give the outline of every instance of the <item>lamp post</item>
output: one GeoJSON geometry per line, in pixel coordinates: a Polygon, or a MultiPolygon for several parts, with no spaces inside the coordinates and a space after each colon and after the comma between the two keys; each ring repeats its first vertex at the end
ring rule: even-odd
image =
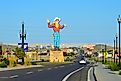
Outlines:
{"type": "Polygon", "coordinates": [[[121,21],[120,14],[118,18],[117,21],[118,19],[119,29],[119,67],[120,65],[120,25],[121,21]]]}
{"type": "MultiPolygon", "coordinates": [[[[116,54],[118,54],[118,37],[116,32],[116,45],[115,50],[116,48],[115,53],[116,54]]],[[[116,59],[116,64],[117,62],[117,57],[116,59]]]]}
{"type": "Polygon", "coordinates": [[[115,62],[115,42],[116,42],[114,38],[114,64],[115,62]]]}

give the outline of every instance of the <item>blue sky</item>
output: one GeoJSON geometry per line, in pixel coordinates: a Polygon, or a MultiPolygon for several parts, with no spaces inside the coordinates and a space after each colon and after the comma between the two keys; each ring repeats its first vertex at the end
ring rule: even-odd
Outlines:
{"type": "Polygon", "coordinates": [[[52,36],[53,30],[47,28],[47,20],[48,18],[52,22],[55,17],[57,16],[61,18],[62,19],[61,24],[65,24],[68,26],[61,30],[61,43],[105,43],[112,44],[115,34],[117,31],[118,24],[116,19],[121,12],[121,0],[0,0],[0,42],[7,43],[18,43],[19,39],[19,35],[18,34],[21,28],[21,22],[24,21],[25,23],[25,27],[27,31],[27,42],[32,44],[33,43],[52,43],[53,41],[52,36]]]}

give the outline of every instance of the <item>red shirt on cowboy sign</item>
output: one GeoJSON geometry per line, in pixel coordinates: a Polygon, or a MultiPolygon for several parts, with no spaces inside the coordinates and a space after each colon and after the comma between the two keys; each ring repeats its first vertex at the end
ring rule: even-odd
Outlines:
{"type": "Polygon", "coordinates": [[[59,22],[60,24],[60,18],[57,17],[53,20],[55,21],[51,24],[50,25],[50,20],[46,21],[48,22],[48,26],[49,28],[53,28],[54,32],[59,32],[61,28],[62,30],[64,27],[64,25],[60,25],[59,22]]]}

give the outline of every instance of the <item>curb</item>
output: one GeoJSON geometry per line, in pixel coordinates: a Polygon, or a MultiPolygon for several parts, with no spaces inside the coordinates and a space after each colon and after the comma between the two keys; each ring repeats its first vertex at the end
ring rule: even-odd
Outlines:
{"type": "Polygon", "coordinates": [[[90,78],[90,73],[92,69],[92,66],[88,71],[88,80],[86,81],[91,81],[90,78]]]}
{"type": "Polygon", "coordinates": [[[92,73],[94,80],[94,81],[98,81],[97,80],[95,73],[95,68],[93,67],[95,66],[91,67],[90,68],[88,71],[88,76],[87,81],[91,81],[91,77],[90,79],[91,75],[90,77],[91,73],[91,69],[93,73],[92,73]]]}
{"type": "Polygon", "coordinates": [[[97,81],[97,79],[95,73],[95,68],[93,66],[93,74],[95,81],[97,81]]]}

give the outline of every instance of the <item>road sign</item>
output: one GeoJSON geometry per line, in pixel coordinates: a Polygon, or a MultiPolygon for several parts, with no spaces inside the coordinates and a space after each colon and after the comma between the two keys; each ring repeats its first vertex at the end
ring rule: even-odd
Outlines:
{"type": "MultiPolygon", "coordinates": [[[[24,43],[24,51],[27,52],[28,52],[28,43],[24,43]]],[[[21,48],[22,47],[22,43],[18,43],[18,48],[21,48]]]]}
{"type": "Polygon", "coordinates": [[[108,52],[104,52],[104,57],[107,58],[108,58],[108,52]]]}

